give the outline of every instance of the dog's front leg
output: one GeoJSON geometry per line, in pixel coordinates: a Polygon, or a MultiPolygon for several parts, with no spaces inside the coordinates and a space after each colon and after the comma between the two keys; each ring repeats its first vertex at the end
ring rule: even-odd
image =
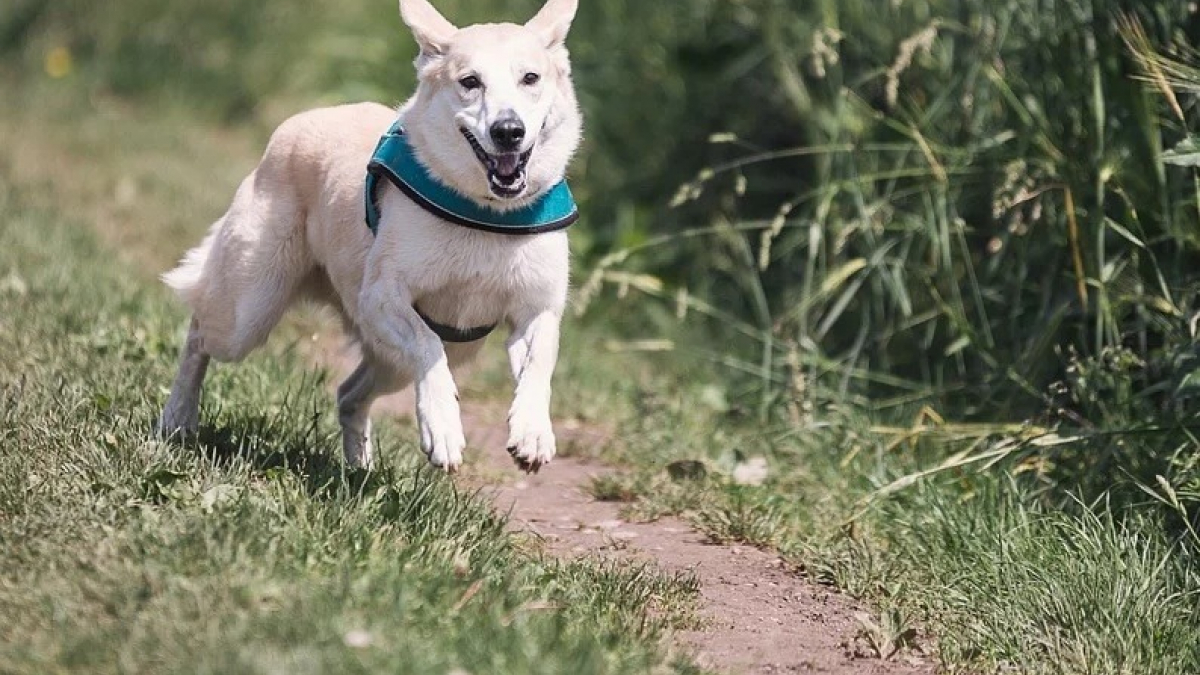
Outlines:
{"type": "Polygon", "coordinates": [[[529,472],[536,472],[555,457],[556,447],[550,414],[551,381],[558,354],[561,314],[551,309],[531,313],[526,317],[517,317],[512,335],[508,342],[508,353],[516,388],[513,402],[508,415],[509,429],[508,451],[521,468],[529,472]]]}
{"type": "Polygon", "coordinates": [[[365,285],[359,302],[362,313],[361,330],[371,350],[399,373],[410,377],[415,381],[416,413],[422,449],[433,465],[449,472],[455,472],[462,464],[465,441],[460,414],[457,391],[441,339],[425,324],[413,307],[413,301],[406,287],[398,283],[374,283],[365,285]]]}

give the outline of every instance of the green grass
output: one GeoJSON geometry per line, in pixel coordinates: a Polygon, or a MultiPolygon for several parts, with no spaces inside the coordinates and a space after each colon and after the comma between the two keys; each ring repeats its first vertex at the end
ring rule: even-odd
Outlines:
{"type": "MultiPolygon", "coordinates": [[[[338,456],[336,428],[326,374],[308,368],[287,334],[239,368],[217,368],[208,383],[202,440],[186,447],[149,440],[152,422],[166,393],[184,323],[182,311],[152,279],[155,263],[136,265],[96,238],[97,204],[29,180],[38,167],[0,168],[0,550],[0,673],[323,673],[327,672],[608,673],[695,672],[685,660],[672,661],[660,639],[664,629],[687,619],[695,588],[689,578],[666,578],[649,569],[546,558],[505,531],[504,519],[444,477],[427,470],[409,432],[384,427],[382,470],[345,474],[338,456]]],[[[156,230],[141,217],[169,210],[171,196],[160,188],[190,159],[165,156],[144,209],[137,206],[122,231],[168,260],[184,243],[170,228],[156,230]]],[[[84,155],[79,189],[87,194],[113,184],[118,176],[86,172],[122,156],[120,148],[84,155]]],[[[59,128],[77,145],[114,124],[111,117],[59,128]]],[[[157,128],[125,121],[123,132],[140,129],[146,140],[157,128]]],[[[203,230],[206,220],[189,213],[193,235],[203,230]]],[[[209,173],[197,163],[191,176],[209,173]]]]}
{"type": "MultiPolygon", "coordinates": [[[[624,503],[626,517],[649,520],[667,514],[681,514],[719,542],[735,542],[775,548],[812,578],[868,600],[877,614],[862,632],[883,654],[912,637],[949,672],[1096,673],[1179,673],[1200,671],[1200,573],[1196,557],[1197,541],[1168,510],[1153,508],[1150,495],[1134,503],[1060,501],[1038,457],[1002,458],[989,467],[967,465],[896,486],[896,481],[921,471],[968,443],[894,442],[858,408],[829,406],[792,425],[751,425],[737,409],[718,412],[700,405],[706,384],[642,378],[643,391],[616,425],[625,431],[613,453],[632,468],[592,485],[596,497],[624,503]],[[766,458],[769,472],[763,484],[738,484],[738,467],[756,456],[766,458]]],[[[998,432],[977,449],[985,451],[1011,439],[998,432]]]]}
{"type": "Polygon", "coordinates": [[[942,631],[941,649],[948,660],[980,659],[1013,665],[1022,672],[1069,673],[1195,673],[1200,666],[1199,612],[1200,580],[1193,555],[1184,552],[1156,523],[1132,519],[1122,522],[1110,514],[1083,507],[1070,514],[1031,505],[1017,486],[998,484],[978,487],[986,492],[963,504],[955,491],[932,488],[881,508],[878,527],[893,530],[885,533],[900,570],[879,580],[884,583],[908,583],[931,590],[918,603],[898,602],[919,615],[935,617],[942,631]]]}

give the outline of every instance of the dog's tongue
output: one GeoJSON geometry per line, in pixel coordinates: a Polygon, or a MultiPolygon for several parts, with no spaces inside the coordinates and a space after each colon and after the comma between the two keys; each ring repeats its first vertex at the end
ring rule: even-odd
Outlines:
{"type": "Polygon", "coordinates": [[[509,178],[513,177],[518,173],[520,166],[520,155],[516,153],[507,153],[496,156],[496,166],[495,171],[498,176],[509,178]]]}

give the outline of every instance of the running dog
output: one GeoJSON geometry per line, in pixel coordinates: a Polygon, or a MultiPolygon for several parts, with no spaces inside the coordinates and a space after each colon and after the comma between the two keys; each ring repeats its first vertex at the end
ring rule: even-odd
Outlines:
{"type": "Polygon", "coordinates": [[[176,379],[157,427],[161,436],[193,432],[198,427],[200,391],[210,360],[237,362],[263,343],[290,304],[304,298],[328,304],[340,314],[348,334],[361,345],[362,361],[336,392],[345,461],[356,468],[373,466],[369,409],[376,398],[414,383],[420,445],[433,466],[452,473],[462,465],[465,442],[456,386],[450,370],[476,356],[489,330],[503,323],[512,330],[506,346],[516,386],[508,417],[508,451],[521,468],[534,473],[554,458],[556,449],[549,408],[562,317],[568,292],[568,243],[565,229],[578,216],[563,174],[581,139],[582,128],[565,41],[579,0],[549,0],[527,24],[481,24],[458,29],[425,0],[399,0],[400,14],[419,44],[417,92],[397,110],[370,103],[311,110],[286,120],[273,134],[259,164],[240,185],[227,212],[211,228],[206,238],[163,278],[193,312],[176,379]]]}

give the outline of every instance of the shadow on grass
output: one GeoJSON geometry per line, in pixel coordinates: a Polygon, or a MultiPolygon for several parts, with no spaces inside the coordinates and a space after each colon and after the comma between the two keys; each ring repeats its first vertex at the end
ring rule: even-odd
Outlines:
{"type": "MultiPolygon", "coordinates": [[[[381,521],[401,523],[412,532],[425,532],[436,522],[469,522],[480,531],[497,535],[504,531],[506,520],[503,515],[494,512],[471,491],[464,491],[437,471],[427,466],[403,463],[371,470],[347,468],[341,458],[337,434],[321,430],[316,419],[305,433],[295,433],[295,428],[282,428],[274,423],[275,418],[264,415],[239,416],[221,426],[203,426],[194,437],[174,444],[179,450],[198,453],[217,467],[253,472],[270,481],[285,473],[295,478],[308,499],[329,502],[371,504],[381,521]]],[[[447,531],[438,536],[445,538],[454,533],[447,531]]]]}
{"type": "Polygon", "coordinates": [[[270,414],[235,412],[231,414],[220,412],[213,417],[223,420],[216,424],[202,424],[195,434],[170,440],[170,445],[178,451],[193,453],[221,468],[230,469],[240,465],[268,478],[284,471],[297,479],[311,498],[328,499],[373,493],[383,487],[395,484],[402,472],[391,466],[370,470],[347,467],[341,456],[340,434],[322,424],[319,412],[299,418],[293,413],[300,412],[292,405],[285,404],[270,414]]]}
{"type": "MultiPolygon", "coordinates": [[[[332,407],[324,394],[320,373],[310,373],[289,385],[281,397],[253,396],[254,406],[240,406],[216,392],[210,399],[218,404],[205,410],[204,418],[211,421],[190,437],[171,442],[174,447],[222,469],[237,473],[246,473],[271,481],[286,477],[294,481],[308,498],[326,502],[372,504],[381,520],[406,524],[412,532],[438,529],[432,523],[471,523],[471,529],[496,533],[503,532],[506,520],[477,497],[478,491],[465,490],[423,462],[385,461],[372,470],[348,468],[343,461],[340,428],[332,416],[332,407]]],[[[449,529],[439,535],[449,537],[454,533],[449,529]]]]}

